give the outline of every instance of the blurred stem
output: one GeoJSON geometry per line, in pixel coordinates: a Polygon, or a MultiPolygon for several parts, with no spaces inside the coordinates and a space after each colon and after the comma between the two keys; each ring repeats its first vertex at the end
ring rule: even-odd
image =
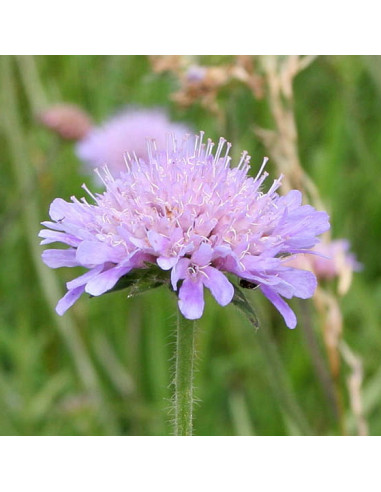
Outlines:
{"type": "Polygon", "coordinates": [[[300,163],[298,148],[298,134],[295,116],[294,105],[293,83],[296,76],[314,60],[313,56],[302,57],[297,55],[285,56],[271,56],[258,57],[264,70],[268,94],[267,98],[275,126],[274,130],[257,129],[257,133],[263,142],[269,153],[276,163],[280,172],[284,175],[282,186],[284,192],[294,188],[307,194],[315,207],[325,210],[317,188],[300,163]]]}
{"type": "Polygon", "coordinates": [[[362,397],[362,390],[363,376],[362,361],[343,340],[340,344],[340,351],[345,361],[351,369],[351,373],[347,379],[347,382],[350,400],[350,404],[353,415],[355,419],[358,435],[363,436],[368,435],[369,431],[367,422],[365,418],[362,397]]]}
{"type": "Polygon", "coordinates": [[[35,62],[35,58],[32,56],[21,55],[16,57],[17,59],[20,75],[23,82],[26,93],[33,112],[34,114],[38,114],[43,108],[47,106],[48,102],[43,89],[39,76],[35,62]]]}
{"type": "Polygon", "coordinates": [[[312,325],[312,315],[309,303],[302,299],[299,303],[302,320],[301,326],[306,345],[309,353],[311,357],[311,361],[314,368],[315,373],[324,393],[326,399],[331,411],[340,424],[340,422],[343,416],[340,410],[339,397],[336,393],[335,384],[326,366],[326,364],[318,343],[317,338],[312,325]]]}
{"type": "Polygon", "coordinates": [[[196,327],[195,322],[185,319],[178,311],[177,320],[176,347],[175,374],[174,385],[175,386],[174,403],[174,432],[176,436],[191,436],[193,427],[193,417],[194,391],[193,386],[195,355],[195,343],[196,327]]]}
{"type": "MultiPolygon", "coordinates": [[[[41,253],[38,244],[38,226],[40,222],[37,193],[33,193],[23,205],[22,209],[24,228],[31,256],[44,297],[52,315],[59,333],[67,345],[72,356],[79,376],[84,386],[94,402],[105,425],[109,434],[117,434],[116,425],[113,421],[111,413],[107,411],[95,370],[89,357],[85,346],[76,329],[74,321],[70,314],[66,313],[65,317],[58,317],[55,312],[54,307],[57,301],[62,295],[54,274],[42,262],[40,257],[41,253]]],[[[4,133],[9,145],[11,159],[15,176],[18,193],[23,193],[33,181],[33,176],[22,128],[18,113],[16,94],[11,64],[11,58],[7,56],[0,57],[1,67],[0,71],[2,92],[1,97],[2,117],[1,122],[4,133]]]]}
{"type": "Polygon", "coordinates": [[[276,343],[271,334],[270,330],[266,327],[262,326],[257,333],[258,341],[266,359],[266,362],[269,368],[270,374],[269,380],[274,394],[279,402],[281,409],[286,412],[286,416],[293,424],[293,428],[298,429],[301,435],[310,436],[314,434],[307,421],[300,407],[290,386],[287,376],[287,372],[283,365],[282,361],[279,355],[276,343]]]}
{"type": "Polygon", "coordinates": [[[255,431],[251,422],[250,413],[248,406],[246,402],[244,394],[240,391],[233,391],[229,397],[229,401],[230,411],[235,432],[235,435],[240,436],[251,436],[255,435],[255,431]]]}
{"type": "Polygon", "coordinates": [[[341,387],[341,364],[339,346],[342,339],[343,323],[342,315],[337,297],[321,287],[318,287],[313,298],[315,307],[319,315],[321,327],[321,331],[327,357],[329,369],[334,386],[339,419],[340,429],[341,433],[345,436],[346,432],[344,415],[343,398],[341,387]]]}
{"type": "Polygon", "coordinates": [[[280,407],[282,414],[287,426],[295,433],[299,435],[312,435],[312,431],[299,405],[287,376],[287,371],[284,366],[278,350],[277,345],[268,327],[268,323],[260,328],[257,315],[255,311],[243,292],[238,286],[235,286],[235,294],[233,302],[245,315],[251,323],[253,327],[257,329],[257,340],[264,357],[264,361],[267,367],[271,389],[280,407]]]}

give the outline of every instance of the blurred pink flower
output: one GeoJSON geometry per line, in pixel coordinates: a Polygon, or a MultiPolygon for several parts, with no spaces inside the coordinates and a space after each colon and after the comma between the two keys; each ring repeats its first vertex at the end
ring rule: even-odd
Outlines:
{"type": "Polygon", "coordinates": [[[107,165],[112,174],[117,175],[122,171],[126,171],[124,156],[125,152],[135,153],[136,157],[148,161],[149,157],[147,151],[147,140],[155,138],[157,150],[165,150],[167,134],[172,134],[180,140],[184,133],[191,133],[185,124],[171,122],[164,110],[160,109],[134,109],[128,108],[108,120],[100,126],[92,128],[90,132],[76,145],[77,156],[88,166],[89,170],[107,165]]]}
{"type": "Polygon", "coordinates": [[[37,115],[39,121],[46,127],[58,134],[62,138],[68,140],[78,140],[84,138],[90,130],[92,126],[91,120],[88,114],[79,107],[72,104],[60,103],[46,108],[37,115]]]}

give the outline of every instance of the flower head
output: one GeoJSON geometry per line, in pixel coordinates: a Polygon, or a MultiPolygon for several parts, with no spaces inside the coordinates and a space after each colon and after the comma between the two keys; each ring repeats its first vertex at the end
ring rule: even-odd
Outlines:
{"type": "Polygon", "coordinates": [[[318,241],[317,236],[329,228],[328,215],[308,205],[302,205],[301,192],[294,190],[281,197],[277,192],[282,178],[276,179],[265,193],[261,188],[268,174],[263,170],[266,159],[255,178],[249,176],[249,157],[245,151],[237,166],[231,168],[229,155],[230,144],[221,138],[215,152],[211,140],[203,144],[203,132],[196,138],[190,153],[186,137],[179,147],[175,140],[168,139],[166,151],[156,151],[154,143],[148,145],[148,160],[129,157],[125,171],[114,178],[106,167],[100,174],[106,187],[105,193],[94,195],[85,188],[94,203],[73,197],[71,202],[55,199],[49,208],[52,221],[42,223],[48,228],[40,232],[43,244],[58,242],[68,245],[68,249],[47,249],[42,255],[44,262],[52,268],[77,266],[84,266],[88,271],[67,284],[68,292],[57,304],[57,313],[62,314],[85,292],[97,297],[113,288],[121,277],[136,269],[145,269],[149,263],[168,273],[173,290],[177,292],[179,308],[187,319],[200,319],[204,308],[204,288],[209,289],[218,303],[223,306],[231,302],[235,289],[226,274],[232,274],[249,283],[255,283],[280,312],[291,329],[296,326],[296,317],[284,299],[294,297],[307,298],[312,296],[316,287],[316,279],[313,273],[285,265],[290,254],[309,251],[318,241]]]}
{"type": "Polygon", "coordinates": [[[147,147],[147,139],[156,139],[157,149],[165,149],[165,134],[170,133],[180,136],[189,131],[185,125],[171,122],[165,112],[160,109],[132,109],[127,109],[113,117],[100,126],[92,128],[82,140],[77,143],[76,148],[77,155],[92,171],[97,167],[107,165],[110,171],[115,174],[126,169],[124,158],[126,152],[135,153],[138,158],[148,160],[147,147]]]}

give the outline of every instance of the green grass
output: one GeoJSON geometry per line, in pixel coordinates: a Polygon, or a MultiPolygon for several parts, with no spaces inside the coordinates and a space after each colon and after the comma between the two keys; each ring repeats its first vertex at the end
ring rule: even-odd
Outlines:
{"type": "MultiPolygon", "coordinates": [[[[199,105],[182,111],[171,102],[170,95],[176,88],[176,80],[168,74],[153,74],[146,56],[56,56],[31,59],[0,57],[1,96],[0,117],[1,212],[0,331],[0,435],[171,435],[170,407],[176,303],[174,296],[162,287],[128,300],[124,291],[93,299],[83,298],[61,319],[52,310],[66,282],[75,275],[69,268],[51,272],[40,260],[39,222],[47,219],[49,204],[57,195],[65,199],[83,193],[79,186],[86,179],[70,145],[38,125],[32,113],[45,99],[52,103],[65,100],[83,106],[99,122],[127,104],[167,107],[174,119],[185,121],[196,130],[204,129],[214,140],[222,134],[232,142],[236,152],[246,148],[253,156],[254,168],[266,152],[252,131],[253,125],[270,126],[267,100],[254,100],[248,90],[236,84],[218,98],[227,120],[224,126],[199,105]],[[33,76],[34,62],[41,81],[40,87],[33,76]]],[[[348,237],[365,270],[356,274],[350,292],[340,301],[345,324],[344,338],[363,363],[364,375],[363,395],[370,434],[381,435],[381,325],[381,293],[379,247],[381,240],[381,129],[381,57],[331,57],[318,57],[295,81],[295,100],[301,162],[317,185],[330,213],[334,237],[348,237]]],[[[199,323],[196,385],[195,434],[200,435],[281,435],[302,432],[301,421],[290,418],[276,378],[292,393],[313,434],[335,435],[341,432],[317,381],[301,327],[288,331],[280,317],[258,291],[250,294],[263,326],[257,333],[235,306],[220,308],[209,295],[204,317],[199,323]],[[276,362],[284,364],[279,376],[271,355],[275,345],[276,362]]],[[[346,383],[349,370],[344,363],[340,382],[348,422],[352,423],[346,383]]],[[[320,347],[322,341],[316,316],[312,324],[320,347]]],[[[292,303],[299,312],[301,305],[292,303]]]]}

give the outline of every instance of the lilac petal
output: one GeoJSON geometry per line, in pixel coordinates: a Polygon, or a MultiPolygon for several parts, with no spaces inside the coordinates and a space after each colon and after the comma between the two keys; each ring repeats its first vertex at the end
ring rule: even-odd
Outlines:
{"type": "Polygon", "coordinates": [[[311,248],[316,245],[318,241],[315,236],[315,232],[311,234],[305,235],[300,234],[296,234],[295,237],[290,237],[284,245],[281,251],[287,252],[295,250],[305,250],[311,248]]]}
{"type": "Polygon", "coordinates": [[[290,299],[294,296],[295,292],[294,287],[282,278],[278,272],[269,276],[261,277],[254,277],[252,280],[256,283],[269,286],[273,291],[282,296],[286,298],[290,299]]]}
{"type": "Polygon", "coordinates": [[[61,298],[56,307],[56,312],[61,316],[77,301],[84,291],[84,286],[80,286],[76,288],[69,290],[63,298],[61,298]]]}
{"type": "Polygon", "coordinates": [[[211,262],[213,251],[211,246],[207,243],[201,243],[198,250],[194,252],[191,258],[192,259],[192,263],[194,263],[199,266],[203,266],[207,265],[211,262]]]}
{"type": "Polygon", "coordinates": [[[179,300],[178,302],[179,308],[184,317],[191,320],[198,319],[201,317],[204,309],[203,285],[201,280],[193,281],[187,277],[180,288],[179,293],[179,300]]]}
{"type": "Polygon", "coordinates": [[[64,250],[58,249],[49,249],[45,250],[42,254],[42,259],[46,265],[52,268],[68,267],[72,267],[80,265],[76,259],[76,250],[72,248],[64,250]]]}
{"type": "Polygon", "coordinates": [[[179,251],[178,256],[185,256],[186,254],[191,252],[194,248],[194,244],[191,242],[182,247],[179,251]]]}
{"type": "Polygon", "coordinates": [[[242,273],[240,276],[241,277],[252,282],[269,287],[275,292],[282,296],[291,299],[295,294],[295,289],[293,285],[292,285],[282,278],[280,270],[276,270],[267,274],[263,272],[258,272],[258,274],[247,272],[242,273]]]}
{"type": "Polygon", "coordinates": [[[127,256],[121,261],[119,262],[118,267],[144,268],[145,268],[147,263],[155,263],[156,257],[146,252],[139,250],[135,250],[127,256]]]}
{"type": "Polygon", "coordinates": [[[227,256],[220,259],[214,260],[214,263],[218,262],[218,267],[222,270],[224,270],[228,272],[233,273],[239,276],[240,276],[243,269],[237,256],[234,252],[229,253],[227,256]]]}
{"type": "Polygon", "coordinates": [[[214,248],[213,249],[212,260],[216,259],[217,258],[224,258],[233,252],[230,246],[222,245],[214,248]]]}
{"type": "Polygon", "coordinates": [[[87,283],[94,277],[101,273],[103,269],[103,265],[100,265],[90,270],[84,274],[78,277],[71,281],[67,282],[66,287],[70,290],[77,288],[77,287],[85,285],[87,283]]]}
{"type": "Polygon", "coordinates": [[[178,261],[178,257],[177,256],[175,257],[161,257],[157,258],[157,263],[162,270],[169,270],[175,266],[178,261]]]}
{"type": "Polygon", "coordinates": [[[110,246],[103,242],[97,241],[83,241],[77,248],[76,258],[79,263],[84,266],[89,267],[96,265],[103,264],[107,262],[111,262],[118,263],[121,258],[121,247],[114,247],[110,246]]]}
{"type": "Polygon", "coordinates": [[[116,228],[116,229],[121,238],[129,245],[133,245],[133,243],[131,241],[131,235],[129,231],[125,226],[126,225],[121,225],[116,228]]]}
{"type": "Polygon", "coordinates": [[[286,223],[281,225],[273,231],[273,233],[288,237],[285,243],[285,251],[288,251],[288,248],[297,249],[312,248],[318,241],[316,235],[320,234],[330,229],[329,218],[326,212],[319,212],[309,205],[306,205],[301,207],[288,216],[286,223]]]}
{"type": "Polygon", "coordinates": [[[49,221],[45,221],[41,222],[42,225],[51,229],[59,231],[65,231],[65,226],[62,225],[62,224],[49,221]]]}
{"type": "Polygon", "coordinates": [[[221,306],[225,306],[230,303],[234,295],[234,288],[227,278],[223,273],[216,269],[212,267],[208,267],[204,269],[204,271],[208,277],[202,279],[203,284],[209,289],[216,300],[221,306]]]}
{"type": "Polygon", "coordinates": [[[186,273],[190,263],[190,260],[186,258],[181,258],[178,262],[172,269],[171,274],[171,282],[172,286],[175,291],[177,290],[177,284],[180,279],[184,279],[186,277],[186,273]]]}
{"type": "Polygon", "coordinates": [[[160,234],[153,230],[149,230],[147,234],[148,239],[150,243],[154,249],[156,251],[159,253],[163,253],[166,249],[169,243],[169,239],[160,234]]]}
{"type": "Polygon", "coordinates": [[[49,214],[52,220],[57,221],[61,221],[66,218],[69,214],[71,210],[72,204],[71,204],[60,198],[57,198],[51,203],[49,211],[49,214]]]}
{"type": "Polygon", "coordinates": [[[308,227],[309,233],[317,235],[323,233],[330,229],[329,217],[327,213],[323,211],[316,211],[313,207],[305,205],[303,208],[309,207],[310,212],[310,216],[313,220],[309,221],[308,227]]]}
{"type": "Polygon", "coordinates": [[[144,239],[140,239],[133,236],[129,236],[129,241],[135,246],[143,249],[147,247],[147,245],[144,239]]]}
{"type": "Polygon", "coordinates": [[[61,242],[69,245],[70,246],[77,247],[81,240],[73,235],[60,232],[51,230],[44,229],[39,232],[39,237],[44,238],[41,242],[40,245],[48,244],[56,242],[61,242]]]}
{"type": "Polygon", "coordinates": [[[305,299],[312,297],[315,291],[317,285],[317,281],[315,275],[309,271],[292,268],[286,270],[279,273],[279,277],[286,281],[286,282],[292,286],[293,290],[292,296],[295,296],[300,298],[305,299]]]}
{"type": "MultiPolygon", "coordinates": [[[[291,249],[287,249],[287,253],[294,255],[308,255],[317,256],[329,260],[333,258],[315,250],[297,249],[293,249],[289,248],[291,249]]],[[[285,263],[294,258],[291,256],[284,259],[283,262],[285,263]]]]}
{"type": "Polygon", "coordinates": [[[271,272],[267,275],[257,277],[253,275],[250,279],[258,283],[266,285],[271,287],[271,289],[280,295],[289,299],[294,296],[306,299],[312,297],[313,294],[316,288],[317,283],[315,275],[309,271],[293,268],[280,268],[275,272],[271,272]]]}
{"type": "Polygon", "coordinates": [[[129,266],[127,267],[117,268],[119,267],[112,268],[101,273],[93,278],[86,284],[85,291],[91,295],[98,296],[106,292],[114,287],[118,280],[133,268],[129,266]]]}
{"type": "Polygon", "coordinates": [[[261,284],[260,288],[262,292],[278,310],[283,317],[287,326],[291,329],[296,328],[297,320],[295,314],[286,302],[277,294],[271,289],[261,284]]]}
{"type": "Polygon", "coordinates": [[[280,258],[267,257],[267,255],[263,255],[257,256],[247,255],[241,261],[245,268],[248,272],[252,272],[254,274],[258,274],[261,272],[265,271],[279,268],[281,262],[280,258]]]}
{"type": "Polygon", "coordinates": [[[281,203],[285,205],[291,210],[292,210],[299,207],[302,203],[302,193],[298,190],[290,190],[286,195],[280,198],[278,203],[281,203]]]}

